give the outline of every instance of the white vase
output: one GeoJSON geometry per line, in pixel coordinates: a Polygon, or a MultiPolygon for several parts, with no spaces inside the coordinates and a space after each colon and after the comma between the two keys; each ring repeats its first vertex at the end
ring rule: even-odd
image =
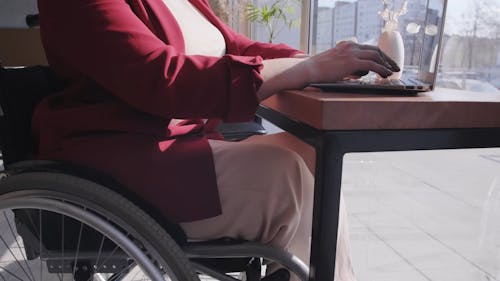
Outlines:
{"type": "Polygon", "coordinates": [[[395,73],[388,78],[393,79],[399,79],[402,74],[404,62],[404,53],[405,55],[403,40],[401,34],[395,30],[390,31],[383,31],[379,39],[378,46],[383,52],[395,61],[401,70],[401,71],[395,73]]]}

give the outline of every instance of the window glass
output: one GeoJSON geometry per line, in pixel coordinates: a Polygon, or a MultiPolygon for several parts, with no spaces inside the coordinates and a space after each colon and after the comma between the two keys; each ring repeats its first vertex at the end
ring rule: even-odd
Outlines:
{"type": "Polygon", "coordinates": [[[252,1],[248,1],[261,8],[265,6],[270,7],[276,2],[283,10],[286,14],[287,19],[291,21],[290,25],[285,24],[281,21],[277,21],[275,24],[271,23],[271,25],[265,26],[267,25],[255,22],[250,24],[250,35],[252,39],[264,42],[270,42],[270,28],[277,33],[276,37],[271,41],[274,43],[284,43],[289,45],[296,49],[300,49],[301,15],[301,0],[256,0],[252,1]]]}
{"type": "Polygon", "coordinates": [[[467,1],[450,1],[445,30],[445,42],[442,54],[441,67],[440,86],[475,91],[493,92],[500,87],[500,0],[488,0],[476,1],[469,0],[467,1]]]}
{"type": "Polygon", "coordinates": [[[34,14],[38,13],[37,7],[36,0],[0,0],[0,28],[27,28],[26,19],[27,14],[34,14]]]}
{"type": "Polygon", "coordinates": [[[446,150],[372,153],[354,153],[344,156],[342,186],[348,217],[353,265],[357,281],[399,281],[403,280],[422,281],[473,281],[500,280],[500,177],[498,171],[500,167],[500,149],[488,149],[446,150]]]}
{"type": "MultiPolygon", "coordinates": [[[[466,0],[462,1],[448,1],[448,9],[442,48],[442,53],[438,78],[438,86],[475,91],[496,92],[500,86],[500,16],[500,0],[466,0]]],[[[392,10],[398,12],[403,5],[404,0],[351,0],[347,1],[323,0],[317,0],[313,6],[310,52],[314,54],[335,46],[340,40],[356,40],[361,43],[376,45],[385,23],[380,14],[384,9],[384,2],[392,4],[392,10]]],[[[421,23],[425,22],[427,0],[408,0],[406,12],[398,18],[398,28],[403,38],[405,49],[404,69],[408,72],[415,71],[418,67],[421,57],[420,51],[425,44],[424,39],[421,34],[433,32],[421,23]]]]}

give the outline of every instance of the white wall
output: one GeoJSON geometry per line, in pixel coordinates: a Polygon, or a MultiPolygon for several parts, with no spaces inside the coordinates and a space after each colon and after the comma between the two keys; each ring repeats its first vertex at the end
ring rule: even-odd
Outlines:
{"type": "Polygon", "coordinates": [[[20,28],[27,27],[25,20],[26,14],[33,14],[38,13],[37,5],[36,0],[0,0],[0,28],[11,27],[16,27],[20,28]]]}

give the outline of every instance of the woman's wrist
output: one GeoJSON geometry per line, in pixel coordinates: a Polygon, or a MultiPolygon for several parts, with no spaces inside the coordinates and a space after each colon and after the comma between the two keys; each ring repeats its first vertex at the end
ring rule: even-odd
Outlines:
{"type": "Polygon", "coordinates": [[[302,64],[307,60],[304,58],[284,58],[278,59],[266,60],[263,62],[264,66],[261,72],[264,81],[257,94],[260,100],[264,99],[279,91],[293,89],[300,89],[307,86],[310,77],[306,67],[302,64]]]}

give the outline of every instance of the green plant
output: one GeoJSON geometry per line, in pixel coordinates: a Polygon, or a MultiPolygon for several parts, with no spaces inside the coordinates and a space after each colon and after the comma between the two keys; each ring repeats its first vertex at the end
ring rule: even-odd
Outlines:
{"type": "Polygon", "coordinates": [[[246,9],[247,17],[250,22],[255,22],[264,25],[268,33],[268,42],[271,43],[281,31],[285,26],[290,28],[298,21],[289,17],[295,15],[295,8],[290,2],[300,3],[300,0],[275,0],[271,5],[265,4],[259,7],[252,3],[247,4],[246,9]]]}

